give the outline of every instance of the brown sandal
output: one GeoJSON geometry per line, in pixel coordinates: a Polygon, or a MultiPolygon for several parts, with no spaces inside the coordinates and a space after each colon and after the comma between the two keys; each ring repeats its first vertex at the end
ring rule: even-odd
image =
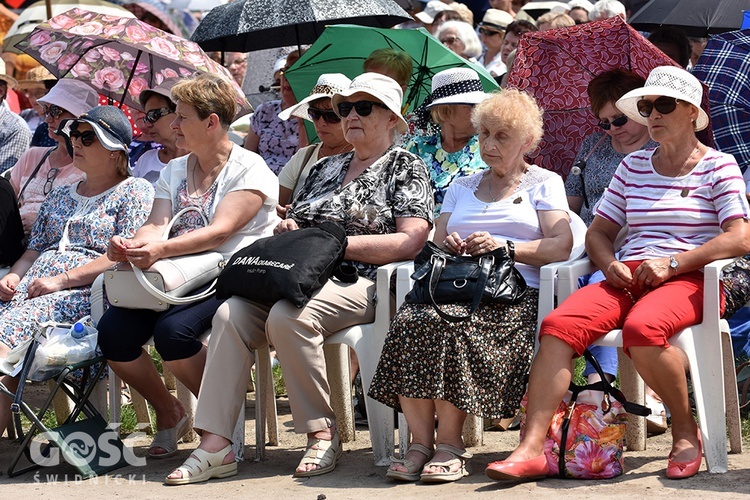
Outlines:
{"type": "MultiPolygon", "coordinates": [[[[389,468],[385,476],[395,480],[408,481],[412,482],[420,480],[421,472],[424,466],[418,466],[411,460],[405,458],[401,459],[392,456],[390,458],[392,465],[397,464],[403,465],[407,470],[406,472],[394,470],[389,468]]],[[[429,460],[432,456],[433,450],[418,443],[414,443],[409,447],[408,451],[415,451],[424,455],[429,460]]]]}
{"type": "Polygon", "coordinates": [[[469,475],[466,465],[466,460],[474,456],[466,451],[447,444],[437,444],[436,452],[444,451],[454,457],[446,461],[438,462],[434,461],[426,463],[420,476],[421,481],[427,483],[441,483],[457,481],[464,477],[469,475]],[[431,473],[425,473],[423,470],[429,467],[439,467],[443,469],[443,472],[431,473]],[[461,466],[455,471],[450,470],[457,464],[461,466]]]}

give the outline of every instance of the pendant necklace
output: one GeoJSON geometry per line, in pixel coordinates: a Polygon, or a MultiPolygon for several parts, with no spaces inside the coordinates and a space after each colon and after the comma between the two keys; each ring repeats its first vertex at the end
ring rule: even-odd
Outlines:
{"type": "MultiPolygon", "coordinates": [[[[501,191],[501,193],[496,196],[493,196],[492,187],[492,171],[489,174],[489,180],[488,187],[490,196],[492,199],[492,201],[486,203],[482,213],[486,213],[488,209],[490,204],[495,202],[508,190],[501,191]]],[[[508,189],[514,185],[518,180],[517,178],[509,187],[508,189]]]]}

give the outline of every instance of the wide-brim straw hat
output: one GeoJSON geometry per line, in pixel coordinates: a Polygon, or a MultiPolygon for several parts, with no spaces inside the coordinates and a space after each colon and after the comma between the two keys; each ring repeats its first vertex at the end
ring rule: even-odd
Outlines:
{"type": "Polygon", "coordinates": [[[663,96],[672,97],[693,104],[699,111],[699,115],[695,123],[695,130],[699,131],[704,129],[708,126],[709,118],[707,114],[701,107],[703,92],[702,84],[695,76],[680,68],[673,66],[660,66],[652,69],[643,87],[628,92],[616,102],[616,107],[630,119],[643,125],[648,125],[648,118],[641,116],[637,108],[638,102],[645,96],[663,96]]]}
{"type": "Polygon", "coordinates": [[[481,81],[477,72],[469,68],[451,68],[438,73],[433,77],[430,97],[431,101],[427,106],[427,110],[437,105],[458,104],[463,104],[472,105],[477,104],[485,100],[489,95],[484,92],[481,81]]]}

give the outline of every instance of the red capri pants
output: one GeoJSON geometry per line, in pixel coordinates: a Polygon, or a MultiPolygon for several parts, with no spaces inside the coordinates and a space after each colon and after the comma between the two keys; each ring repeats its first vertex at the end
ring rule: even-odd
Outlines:
{"type": "MultiPolygon", "coordinates": [[[[623,329],[623,348],[626,354],[631,346],[650,346],[669,347],[668,339],[685,328],[701,322],[703,313],[703,293],[704,279],[702,271],[693,271],[672,278],[653,289],[628,288],[631,294],[602,282],[583,287],[574,293],[544,319],[539,336],[552,335],[566,342],[580,356],[586,348],[599,338],[612,330],[623,329]]],[[[627,261],[626,265],[633,271],[644,261],[627,261]]],[[[723,293],[720,298],[721,309],[723,313],[725,302],[723,293]]]]}

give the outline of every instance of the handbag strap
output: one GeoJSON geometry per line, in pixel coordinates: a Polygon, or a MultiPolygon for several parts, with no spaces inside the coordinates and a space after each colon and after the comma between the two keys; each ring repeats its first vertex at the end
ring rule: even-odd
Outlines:
{"type": "Polygon", "coordinates": [[[219,278],[214,279],[210,286],[203,292],[191,296],[179,297],[175,297],[167,294],[155,287],[146,277],[143,271],[130,263],[137,281],[138,281],[145,290],[155,297],[171,305],[182,305],[187,304],[207,298],[211,296],[216,292],[215,287],[219,278]]]}
{"type": "Polygon", "coordinates": [[[609,401],[609,397],[613,397],[622,404],[626,412],[644,417],[650,415],[651,411],[648,407],[627,401],[623,393],[618,389],[612,386],[605,376],[603,371],[595,357],[587,348],[583,353],[585,358],[592,366],[602,379],[598,382],[582,386],[577,385],[571,382],[569,389],[571,392],[571,397],[561,425],[561,435],[560,446],[558,456],[558,477],[565,478],[566,469],[565,460],[565,454],[567,447],[567,438],[570,424],[575,408],[578,395],[585,390],[592,390],[604,392],[606,401],[609,401]]]}
{"type": "MultiPolygon", "coordinates": [[[[207,298],[211,296],[215,293],[215,288],[218,278],[214,280],[206,290],[196,295],[181,297],[173,297],[154,287],[146,277],[143,270],[135,266],[129,262],[133,270],[136,279],[146,291],[158,299],[172,305],[180,305],[187,304],[207,298]]],[[[208,224],[208,219],[200,208],[193,206],[188,206],[178,211],[168,223],[162,236],[162,240],[167,240],[172,228],[178,219],[186,213],[193,211],[198,212],[201,216],[206,227],[208,224]]]]}
{"type": "Polygon", "coordinates": [[[430,300],[433,307],[439,316],[449,322],[460,322],[469,319],[476,311],[479,307],[482,297],[494,263],[494,256],[482,256],[480,259],[480,274],[475,288],[470,310],[468,314],[463,316],[456,316],[449,314],[442,310],[435,300],[434,293],[439,281],[446,262],[445,258],[435,254],[432,258],[432,267],[428,289],[430,300]]]}
{"type": "Polygon", "coordinates": [[[42,165],[49,156],[56,148],[56,147],[52,147],[46,151],[42,158],[33,171],[20,191],[17,197],[20,201],[25,191],[32,179],[36,176],[40,169],[42,165]]]}

